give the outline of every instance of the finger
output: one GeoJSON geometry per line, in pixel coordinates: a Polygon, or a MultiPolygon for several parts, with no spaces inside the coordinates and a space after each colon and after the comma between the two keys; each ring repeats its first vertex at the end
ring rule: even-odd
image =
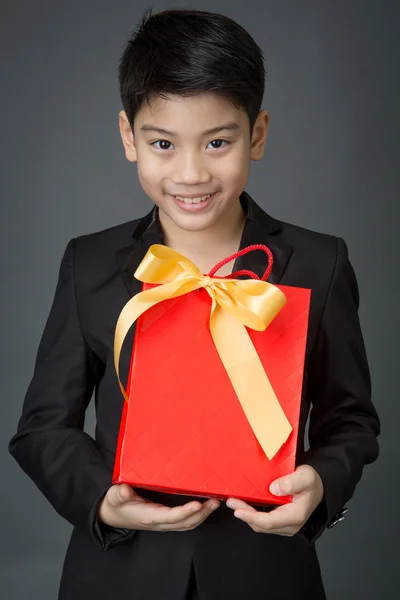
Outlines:
{"type": "Polygon", "coordinates": [[[233,510],[238,509],[246,509],[255,511],[256,509],[242,500],[237,498],[229,498],[226,502],[227,507],[233,509],[233,510]]]}
{"type": "Polygon", "coordinates": [[[267,531],[281,530],[299,528],[303,525],[305,521],[303,511],[303,507],[300,505],[286,504],[266,513],[241,509],[234,512],[234,516],[242,520],[250,525],[255,526],[267,531]]]}
{"type": "Polygon", "coordinates": [[[296,470],[296,471],[272,482],[270,486],[270,492],[275,495],[279,496],[286,495],[294,495],[305,491],[311,488],[315,480],[315,476],[311,468],[306,465],[300,465],[296,470]]]}
{"type": "Polygon", "coordinates": [[[204,503],[201,510],[195,513],[186,519],[175,525],[175,529],[176,528],[183,530],[193,529],[198,526],[208,518],[220,505],[219,501],[215,500],[210,500],[204,503]]]}
{"type": "Polygon", "coordinates": [[[173,507],[169,507],[164,505],[152,502],[143,508],[143,523],[150,525],[158,524],[159,525],[174,525],[201,511],[203,506],[200,501],[194,501],[186,504],[173,507]]]}
{"type": "Polygon", "coordinates": [[[182,509],[186,508],[186,505],[178,507],[174,507],[170,509],[169,513],[164,517],[162,522],[158,523],[160,531],[179,530],[185,530],[192,529],[204,521],[215,509],[219,507],[219,502],[215,499],[211,499],[201,504],[200,502],[200,508],[194,512],[190,511],[187,516],[182,510],[177,512],[173,509],[182,509]]]}
{"type": "Polygon", "coordinates": [[[122,484],[118,486],[118,495],[122,502],[127,502],[138,496],[130,485],[124,484],[122,484]]]}
{"type": "Polygon", "coordinates": [[[107,495],[107,499],[110,505],[116,508],[120,507],[130,502],[145,503],[151,503],[151,501],[139,495],[130,485],[126,484],[115,484],[108,490],[107,495]]]}
{"type": "Polygon", "coordinates": [[[189,514],[189,516],[185,517],[178,523],[185,526],[189,524],[194,524],[199,523],[205,520],[209,515],[214,510],[219,507],[220,503],[217,499],[209,499],[201,504],[200,510],[195,511],[194,513],[189,514]]]}
{"type": "Polygon", "coordinates": [[[107,499],[112,506],[117,507],[126,503],[132,500],[136,495],[131,486],[124,484],[118,484],[112,486],[107,493],[108,497],[107,499]]]}

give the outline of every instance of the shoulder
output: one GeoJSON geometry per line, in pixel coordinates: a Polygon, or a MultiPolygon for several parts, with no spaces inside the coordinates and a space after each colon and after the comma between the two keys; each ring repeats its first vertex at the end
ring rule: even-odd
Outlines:
{"type": "Polygon", "coordinates": [[[350,261],[347,243],[342,237],[327,233],[317,231],[288,222],[275,219],[276,225],[275,232],[271,235],[275,236],[277,247],[282,243],[290,248],[291,255],[288,268],[291,280],[304,282],[304,287],[312,287],[316,294],[319,289],[323,297],[327,297],[328,293],[332,292],[333,286],[343,286],[349,289],[358,304],[359,298],[358,283],[353,267],[350,261]]]}
{"type": "Polygon", "coordinates": [[[112,275],[118,268],[118,251],[134,244],[133,234],[143,217],[90,233],[78,236],[69,240],[62,262],[68,261],[71,265],[73,269],[75,280],[80,286],[83,281],[85,286],[96,283],[100,285],[108,281],[112,275]]]}
{"type": "Polygon", "coordinates": [[[282,227],[281,232],[282,238],[294,248],[301,251],[309,254],[320,253],[325,257],[335,254],[336,256],[339,241],[339,237],[335,235],[323,232],[321,232],[291,223],[283,221],[278,221],[282,227]]]}
{"type": "Polygon", "coordinates": [[[342,237],[315,231],[289,223],[280,221],[282,228],[281,233],[286,242],[291,245],[297,258],[296,263],[297,270],[303,273],[307,272],[314,282],[314,289],[320,288],[325,290],[326,297],[335,295],[344,298],[349,292],[358,308],[359,304],[359,288],[356,274],[350,259],[348,245],[342,237]]]}
{"type": "Polygon", "coordinates": [[[291,223],[282,221],[278,221],[281,226],[279,234],[284,242],[291,246],[298,260],[306,264],[317,271],[323,270],[332,277],[335,271],[348,262],[348,246],[343,238],[332,234],[317,231],[291,223]]]}
{"type": "Polygon", "coordinates": [[[83,256],[89,259],[92,255],[107,254],[118,250],[133,243],[133,234],[143,217],[119,224],[94,232],[78,236],[74,239],[77,254],[81,257],[83,256]]]}

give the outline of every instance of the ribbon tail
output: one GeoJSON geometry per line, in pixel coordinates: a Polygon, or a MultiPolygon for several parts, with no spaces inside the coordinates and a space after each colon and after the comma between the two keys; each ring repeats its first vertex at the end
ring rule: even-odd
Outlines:
{"type": "Polygon", "coordinates": [[[128,401],[128,396],[125,389],[122,384],[119,373],[119,367],[120,355],[123,343],[130,329],[134,323],[143,313],[156,304],[164,300],[177,297],[199,288],[201,284],[197,280],[183,281],[174,281],[140,292],[130,299],[123,308],[117,321],[114,338],[114,364],[120,388],[125,400],[128,401]]]}
{"type": "Polygon", "coordinates": [[[288,438],[293,428],[289,422],[277,398],[252,342],[244,326],[230,314],[222,309],[217,305],[210,315],[210,329],[215,345],[248,421],[258,441],[269,460],[273,458],[288,438]]]}

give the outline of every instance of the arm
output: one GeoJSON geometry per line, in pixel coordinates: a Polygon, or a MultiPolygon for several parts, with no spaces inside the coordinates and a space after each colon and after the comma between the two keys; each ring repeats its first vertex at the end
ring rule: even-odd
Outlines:
{"type": "Polygon", "coordinates": [[[356,485],[360,479],[365,465],[374,462],[380,453],[377,438],[380,433],[380,420],[371,399],[371,384],[368,363],[358,315],[359,295],[355,274],[348,257],[347,245],[342,238],[338,238],[336,264],[330,286],[316,344],[309,362],[308,393],[312,404],[309,429],[309,450],[299,457],[298,464],[309,464],[319,473],[324,486],[324,498],[305,525],[304,530],[309,540],[315,542],[336,517],[340,516],[345,504],[352,498],[356,485]]]}
{"type": "Polygon", "coordinates": [[[83,431],[85,412],[95,385],[101,375],[102,364],[89,347],[81,331],[75,293],[74,268],[75,240],[68,242],[61,264],[58,281],[52,306],[39,346],[32,380],[27,391],[17,431],[9,443],[9,451],[25,472],[34,482],[59,514],[73,525],[87,532],[97,546],[105,550],[116,543],[132,537],[136,531],[109,527],[98,520],[97,509],[99,501],[111,485],[112,473],[103,460],[95,440],[83,431]]]}

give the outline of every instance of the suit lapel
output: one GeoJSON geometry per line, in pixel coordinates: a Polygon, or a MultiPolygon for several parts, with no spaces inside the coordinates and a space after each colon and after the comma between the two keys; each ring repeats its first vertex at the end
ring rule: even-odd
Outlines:
{"type": "MultiPolygon", "coordinates": [[[[268,281],[273,284],[278,284],[284,273],[293,250],[291,246],[284,242],[279,234],[283,227],[281,223],[266,213],[247,193],[243,192],[239,198],[247,216],[240,244],[240,249],[256,244],[262,244],[269,247],[273,256],[273,266],[268,281]]],[[[155,206],[139,223],[133,234],[133,243],[117,251],[117,259],[121,273],[130,296],[134,296],[142,290],[142,283],[134,278],[134,273],[151,245],[164,243],[164,236],[155,206]]],[[[262,251],[252,251],[236,259],[233,268],[233,272],[244,269],[253,271],[261,278],[268,265],[268,256],[262,251]]]]}
{"type": "MultiPolygon", "coordinates": [[[[275,284],[279,283],[284,273],[293,250],[291,246],[282,240],[282,238],[279,234],[283,228],[281,223],[269,215],[258,205],[254,201],[245,191],[241,197],[241,201],[247,213],[247,217],[240,244],[240,250],[248,246],[258,244],[266,245],[271,250],[273,257],[273,263],[272,270],[268,278],[268,282],[275,284]]],[[[253,271],[261,278],[266,270],[268,263],[268,258],[265,252],[261,251],[250,252],[236,259],[233,269],[235,271],[245,269],[253,271]]]]}
{"type": "Polygon", "coordinates": [[[128,246],[118,250],[116,253],[120,271],[130,296],[132,297],[142,290],[142,283],[133,276],[135,272],[146,253],[152,244],[164,244],[164,239],[163,232],[154,208],[139,222],[139,223],[133,234],[133,243],[128,246]]]}

